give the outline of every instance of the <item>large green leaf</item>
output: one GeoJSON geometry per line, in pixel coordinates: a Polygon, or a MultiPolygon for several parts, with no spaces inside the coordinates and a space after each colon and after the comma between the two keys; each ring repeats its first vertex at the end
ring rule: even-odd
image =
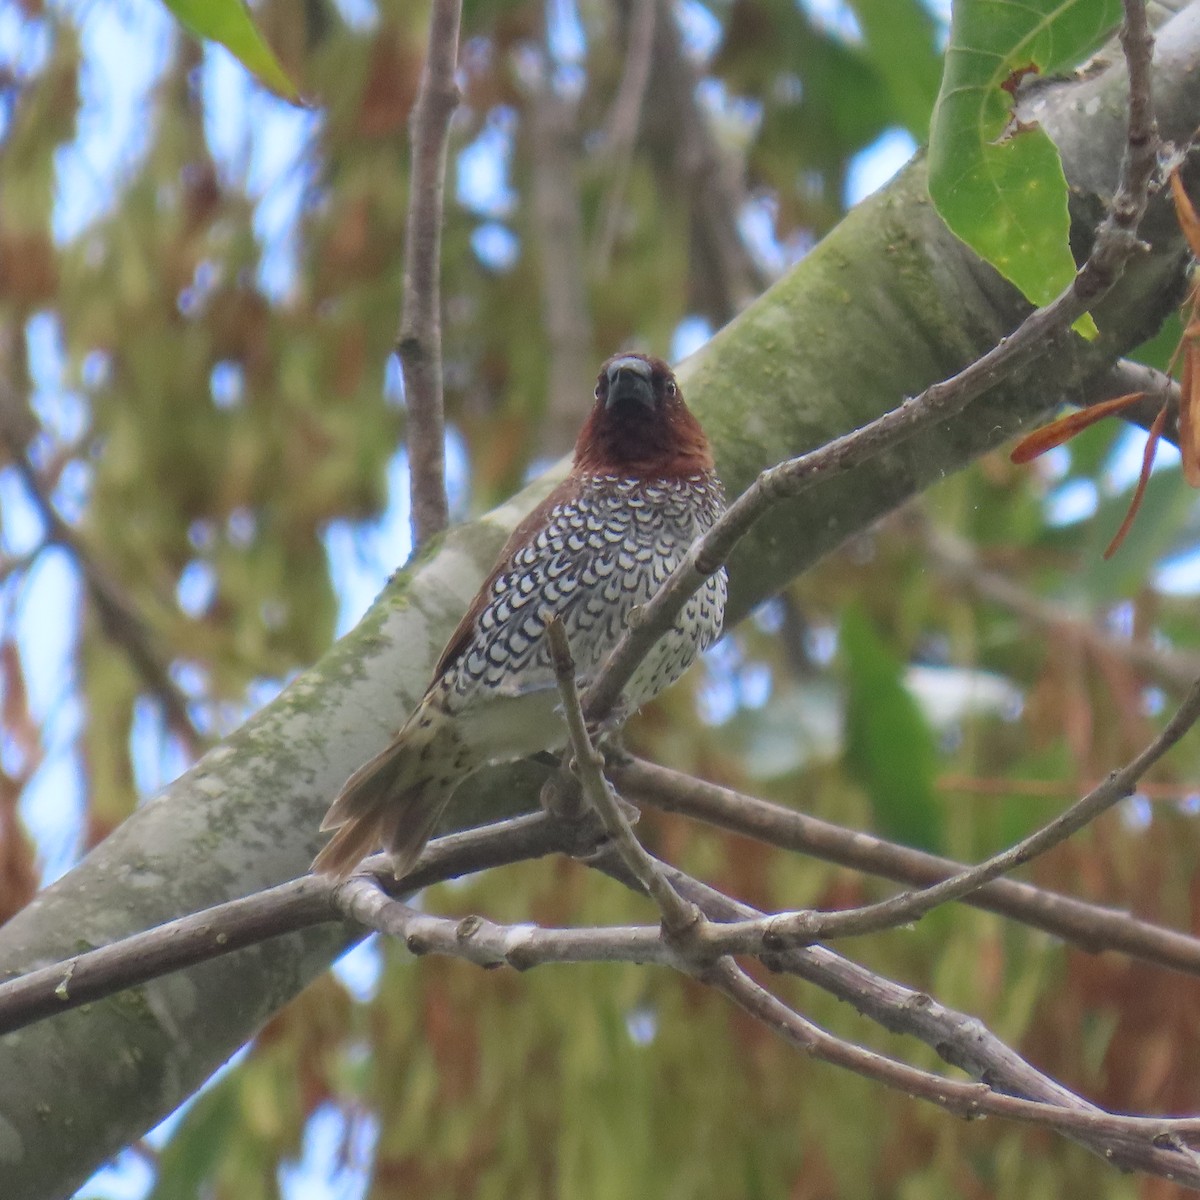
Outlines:
{"type": "Polygon", "coordinates": [[[256,27],[244,0],[163,0],[166,5],[183,25],[200,38],[217,42],[226,47],[259,81],[282,97],[294,103],[300,103],[299,92],[256,27]]]}
{"type": "Polygon", "coordinates": [[[1067,187],[1056,148],[1040,127],[1011,128],[1012,99],[1005,87],[1017,73],[1033,69],[1043,74],[1076,64],[1102,41],[1120,17],[1119,0],[958,0],[954,5],[945,70],[931,125],[929,189],[937,209],[952,231],[1017,285],[1034,304],[1045,304],[1069,284],[1075,269],[1068,242],[1067,187]]]}
{"type": "Polygon", "coordinates": [[[936,749],[931,731],[916,702],[903,683],[903,664],[891,651],[861,607],[854,604],[842,617],[841,640],[848,685],[846,721],[846,763],[849,771],[868,794],[879,833],[904,843],[931,850],[939,849],[942,838],[941,814],[934,797],[936,749]]]}

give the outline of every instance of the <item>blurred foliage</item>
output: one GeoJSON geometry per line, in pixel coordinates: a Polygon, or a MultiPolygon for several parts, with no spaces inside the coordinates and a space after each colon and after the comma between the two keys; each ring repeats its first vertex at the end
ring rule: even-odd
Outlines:
{"type": "Polygon", "coordinates": [[[913,695],[905,686],[902,662],[889,649],[858,604],[845,610],[839,633],[847,677],[846,700],[845,761],[850,774],[862,785],[871,801],[875,826],[888,838],[934,852],[941,850],[941,816],[934,803],[933,792],[937,765],[934,739],[913,695]]]}
{"type": "MultiPolygon", "coordinates": [[[[53,7],[22,0],[8,16],[20,48],[0,80],[0,366],[6,424],[83,547],[69,562],[28,533],[29,498],[10,458],[2,468],[0,917],[28,899],[38,876],[16,805],[46,760],[66,761],[85,781],[79,840],[86,848],[139,802],[147,743],[170,762],[195,751],[133,653],[157,654],[184,695],[196,743],[219,736],[331,640],[339,599],[325,540],[340,528],[368,561],[403,442],[404,408],[384,373],[398,315],[408,164],[405,132],[421,64],[427,12],[421,4],[262,0],[254,14],[288,75],[314,104],[293,159],[272,146],[283,104],[252,89],[221,98],[221,53],[173,36],[141,104],[131,152],[98,183],[104,200],[68,234],[65,160],[95,136],[97,81],[120,67],[96,50],[96,23],[145,16],[139,3],[53,7]],[[40,735],[27,597],[52,565],[68,572],[70,671],[51,683],[52,707],[75,713],[65,738],[40,735]],[[141,622],[133,631],[104,628],[82,585],[89,564],[115,580],[141,622]]],[[[383,948],[378,978],[327,976],[271,1022],[242,1059],[192,1104],[159,1150],[143,1146],[157,1197],[270,1198],[292,1189],[297,1161],[369,1196],[1166,1197],[1170,1186],[1121,1176],[1059,1138],[997,1122],[968,1125],[798,1056],[699,987],[650,969],[599,966],[494,974],[383,948]]],[[[684,58],[656,49],[636,137],[613,124],[632,60],[635,5],[613,0],[543,7],[523,0],[467,0],[462,37],[463,105],[453,124],[443,282],[448,415],[468,469],[456,508],[483,510],[510,491],[534,462],[561,452],[590,390],[547,396],[556,363],[630,344],[669,354],[676,331],[725,323],[747,279],[765,283],[838,220],[861,152],[898,129],[924,140],[941,67],[936,24],[917,0],[856,0],[848,6],[757,0],[683,6],[684,58]],[[694,171],[696,150],[718,154],[734,208],[718,211],[694,171]],[[578,216],[574,243],[534,209],[539,178],[578,216]],[[580,311],[552,322],[548,299],[562,270],[584,281],[580,311]],[[549,141],[534,132],[548,104],[569,117],[569,137],[549,141]]],[[[1131,654],[1133,638],[1182,654],[1200,652],[1195,610],[1200,521],[1173,468],[1158,472],[1133,539],[1111,565],[1099,560],[1132,483],[1133,435],[1104,426],[1025,471],[993,456],[834,555],[760,610],[630,728],[631,742],[656,759],[856,827],[875,828],[973,860],[1027,832],[1143,743],[1179,688],[1131,654]],[[978,581],[999,571],[1032,601],[1055,600],[1073,615],[1049,624],[1032,604],[1000,603],[978,581]],[[962,538],[976,556],[966,571],[944,568],[935,535],[962,538]],[[937,688],[914,704],[914,666],[937,688]]],[[[978,1016],[1050,1074],[1116,1110],[1185,1111],[1200,1107],[1197,984],[1111,956],[1092,958],[984,913],[940,910],[911,931],[854,942],[862,961],[978,1016]]],[[[1147,781],[1144,795],[1032,867],[1036,882],[1197,930],[1195,748],[1185,745],[1147,781]]],[[[646,815],[641,827],[656,850],[756,905],[841,907],[885,893],[849,870],[780,854],[681,821],[646,815]]],[[[647,908],[618,887],[567,863],[548,861],[429,894],[433,909],[553,923],[647,920],[647,908]]],[[[807,1014],[841,1033],[934,1067],[933,1052],[889,1037],[816,990],[782,981],[807,1014]]]]}

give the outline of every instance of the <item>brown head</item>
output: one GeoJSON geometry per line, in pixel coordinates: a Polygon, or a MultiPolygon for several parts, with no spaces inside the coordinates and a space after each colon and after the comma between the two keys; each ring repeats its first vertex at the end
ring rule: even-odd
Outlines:
{"type": "Polygon", "coordinates": [[[687,407],[672,371],[662,359],[631,353],[614,355],[603,364],[595,388],[595,403],[575,445],[574,470],[636,478],[681,478],[713,469],[713,461],[707,438],[697,419],[687,407]]]}

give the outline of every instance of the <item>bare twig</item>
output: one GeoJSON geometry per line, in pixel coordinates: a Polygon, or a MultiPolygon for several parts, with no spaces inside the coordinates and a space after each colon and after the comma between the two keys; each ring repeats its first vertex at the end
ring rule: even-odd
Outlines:
{"type": "MultiPolygon", "coordinates": [[[[674,951],[661,929],[640,926],[599,929],[546,929],[527,924],[502,927],[475,915],[460,919],[427,915],[387,896],[377,879],[358,877],[341,886],[340,897],[344,910],[359,923],[404,940],[410,951],[458,957],[486,968],[507,965],[519,970],[542,964],[585,961],[627,961],[665,965],[708,982],[806,1052],[965,1117],[999,1115],[1060,1130],[1115,1163],[1200,1185],[1200,1162],[1179,1140],[1179,1135],[1200,1133],[1200,1118],[1127,1117],[1107,1113],[1037,1071],[973,1019],[946,1009],[934,1000],[885,979],[822,948],[789,951],[772,959],[777,969],[794,972],[851,1001],[865,1013],[895,1031],[911,1033],[935,1047],[942,1056],[989,1083],[956,1082],[865,1049],[816,1026],[745,976],[727,957],[708,965],[674,951]]],[[[713,915],[723,918],[754,911],[728,900],[674,869],[663,866],[679,888],[692,891],[700,907],[716,905],[713,915]]],[[[623,859],[612,873],[631,885],[638,886],[623,859]]]]}
{"type": "MultiPolygon", "coordinates": [[[[0,1034],[175,970],[335,916],[340,902],[308,878],[203,911],[0,985],[0,1034]]],[[[849,830],[634,759],[611,770],[639,798],[773,844],[914,884],[943,879],[963,870],[958,864],[849,830]]],[[[1200,974],[1200,939],[1022,883],[1000,879],[961,899],[1042,928],[1088,950],[1116,949],[1190,974],[1200,974]]],[[[409,891],[496,865],[558,851],[580,853],[595,846],[591,832],[584,828],[582,845],[570,843],[579,821],[561,822],[538,814],[434,841],[416,871],[400,884],[392,884],[388,862],[381,856],[363,867],[394,890],[409,891]]],[[[657,931],[652,927],[588,931],[543,930],[528,939],[507,938],[500,953],[493,927],[483,924],[471,961],[505,961],[522,969],[546,961],[603,960],[658,961],[677,966],[679,954],[673,947],[655,947],[657,931]]],[[[742,933],[728,924],[741,918],[733,909],[716,914],[726,924],[714,930],[737,953],[764,953],[763,938],[751,922],[742,933]]],[[[417,925],[414,934],[423,939],[428,931],[417,925]]]]}
{"type": "Polygon", "coordinates": [[[529,923],[502,926],[475,914],[459,919],[427,914],[388,896],[375,878],[357,876],[343,884],[337,902],[347,916],[365,926],[402,940],[411,953],[420,955],[433,953],[460,958],[485,968],[506,965],[520,971],[550,963],[615,962],[677,964],[682,960],[665,939],[660,926],[608,926],[601,928],[548,928],[529,923]]]}
{"type": "Polygon", "coordinates": [[[749,923],[744,930],[738,925],[705,928],[696,935],[713,950],[726,952],[738,933],[750,931],[752,926],[761,932],[764,950],[839,936],[858,935],[913,922],[940,905],[961,898],[1066,840],[1103,812],[1132,793],[1139,778],[1171,748],[1200,718],[1200,685],[1198,681],[1163,730],[1136,757],[1060,815],[1013,846],[979,864],[920,891],[904,893],[878,903],[832,913],[802,912],[788,913],[749,923]]]}
{"type": "MultiPolygon", "coordinates": [[[[1001,1115],[1061,1129],[1117,1163],[1192,1182],[1200,1179],[1190,1155],[1178,1153],[1176,1135],[1200,1128],[1194,1119],[1110,1117],[1041,1075],[974,1021],[841,958],[821,946],[771,954],[774,968],[796,973],[851,1001],[860,1011],[894,1030],[914,1034],[938,1049],[939,1053],[997,1086],[1041,1102],[995,1094],[991,1087],[956,1083],[863,1050],[791,1015],[792,1032],[801,1029],[815,1054],[958,1112],[1001,1115]]],[[[463,921],[426,917],[387,899],[381,889],[388,865],[382,856],[375,864],[381,878],[373,881],[357,878],[339,887],[310,879],[284,886],[294,890],[290,903],[313,920],[333,920],[333,906],[371,925],[401,933],[416,952],[443,951],[489,966],[503,961],[521,969],[542,962],[596,960],[655,961],[704,976],[711,967],[690,954],[678,955],[660,928],[635,927],[606,930],[542,930],[496,926],[473,917],[463,921]]],[[[442,857],[440,873],[432,862],[402,885],[407,890],[453,873],[445,857],[458,848],[457,867],[485,867],[513,856],[498,857],[497,836],[519,831],[531,841],[527,846],[506,845],[520,856],[549,845],[540,838],[555,827],[551,819],[540,816],[509,823],[500,829],[439,840],[430,846],[431,859],[442,857]]],[[[759,915],[663,864],[655,864],[676,890],[721,922],[759,915]]],[[[62,1009],[91,997],[88,972],[100,951],[40,973],[62,1009]]],[[[235,926],[215,930],[211,923],[205,929],[205,944],[226,952],[239,933],[235,926]]],[[[616,860],[618,876],[636,884],[623,860],[616,860]]],[[[0,989],[0,1011],[6,1011],[11,996],[8,985],[0,989]]],[[[776,1020],[791,1011],[770,997],[776,1020]]],[[[184,931],[166,926],[164,944],[184,931]]],[[[262,897],[252,897],[239,905],[261,905],[262,897]]],[[[204,916],[228,915],[228,905],[204,916]]],[[[286,931],[277,922],[270,934],[286,931]]]]}
{"type": "Polygon", "coordinates": [[[1122,359],[1117,362],[1096,393],[1088,398],[1088,405],[1138,393],[1145,393],[1141,400],[1132,403],[1118,415],[1121,420],[1149,431],[1164,404],[1168,405],[1168,418],[1161,437],[1177,446],[1179,441],[1178,420],[1180,389],[1178,383],[1165,373],[1149,366],[1127,359],[1122,359]]]}
{"type": "MultiPolygon", "coordinates": [[[[895,1033],[914,1036],[934,1050],[944,1060],[1002,1092],[1078,1112],[1100,1113],[1098,1108],[1035,1069],[987,1029],[982,1022],[941,1005],[935,998],[884,978],[820,945],[783,951],[769,960],[773,969],[797,975],[846,1001],[857,1011],[895,1033]]],[[[1196,1179],[1195,1157],[1172,1137],[1162,1145],[1140,1136],[1083,1131],[1070,1135],[1112,1163],[1127,1169],[1141,1169],[1169,1177],[1181,1170],[1196,1179]]],[[[744,921],[763,914],[666,865],[662,866],[678,890],[695,903],[712,922],[744,921]]]]}
{"type": "Polygon", "coordinates": [[[733,548],[756,521],[781,500],[800,495],[817,481],[844,473],[929,426],[957,414],[1002,377],[1050,352],[1059,339],[1110,289],[1140,245],[1135,233],[1145,209],[1158,146],[1148,108],[1152,39],[1146,27],[1143,5],[1136,0],[1126,0],[1126,17],[1121,39],[1129,57],[1130,125],[1121,183],[1088,257],[1071,284],[1057,299],[1031,313],[1009,337],[950,379],[935,384],[871,422],[816,449],[763,471],[714,526],[695,542],[689,554],[643,610],[642,619],[621,638],[584,697],[584,715],[594,721],[607,715],[645,654],[667,630],[689,597],[726,562],[733,548]]]}
{"type": "MultiPolygon", "coordinates": [[[[749,981],[726,957],[713,964],[675,953],[663,931],[646,926],[552,931],[531,925],[501,926],[476,916],[459,919],[430,916],[387,897],[377,880],[358,878],[342,886],[344,907],[357,921],[403,939],[414,953],[442,953],[489,967],[508,965],[520,970],[551,962],[626,961],[659,963],[706,980],[813,1056],[844,1067],[963,1116],[999,1115],[1060,1130],[1116,1164],[1200,1185],[1200,1162],[1179,1140],[1179,1135],[1200,1133],[1200,1118],[1125,1117],[1106,1113],[1035,1070],[975,1020],[949,1010],[932,999],[884,979],[822,947],[790,950],[771,957],[774,968],[796,973],[853,1003],[858,1009],[894,1031],[910,1033],[937,1049],[940,1055],[989,1083],[961,1083],[915,1068],[838,1038],[803,1018],[770,993],[749,981]]],[[[737,920],[755,912],[661,863],[655,867],[673,886],[719,921],[737,920]]],[[[640,887],[624,859],[617,856],[606,869],[630,885],[640,887]]]]}
{"type": "Polygon", "coordinates": [[[984,1083],[969,1083],[936,1076],[835,1037],[795,1012],[726,957],[706,977],[706,981],[797,1048],[821,1060],[835,1064],[929,1102],[965,1119],[994,1115],[1051,1128],[1074,1136],[1110,1161],[1120,1161],[1193,1187],[1200,1187],[1200,1162],[1192,1151],[1177,1140],[1179,1135],[1200,1133],[1200,1118],[1159,1118],[1116,1115],[1094,1107],[1071,1108],[998,1093],[984,1083]]]}
{"type": "Polygon", "coordinates": [[[420,88],[410,121],[412,153],[402,312],[395,350],[401,362],[408,415],[408,439],[414,543],[419,546],[448,525],[448,505],[446,495],[440,299],[440,247],[449,122],[460,99],[455,77],[462,0],[434,0],[427,53],[420,88]]]}
{"type": "MultiPolygon", "coordinates": [[[[962,864],[888,841],[862,831],[846,829],[798,811],[748,796],[636,758],[609,767],[609,772],[627,794],[663,810],[680,813],[756,840],[907,884],[921,886],[945,880],[967,869],[962,864]]],[[[963,902],[1044,930],[1089,953],[1115,951],[1192,975],[1200,975],[1200,939],[1120,912],[1022,882],[999,878],[960,898],[963,902]]]]}
{"type": "Polygon", "coordinates": [[[554,617],[546,628],[574,757],[574,766],[585,797],[599,816],[617,851],[640,885],[659,907],[665,932],[672,938],[681,938],[690,934],[701,919],[695,907],[682,899],[658,869],[656,862],[642,847],[620,807],[610,784],[603,773],[604,759],[593,747],[580,706],[575,677],[575,667],[562,621],[554,617]]]}
{"type": "Polygon", "coordinates": [[[1128,70],[1129,88],[1127,136],[1120,183],[1105,225],[1134,231],[1144,213],[1147,194],[1156,170],[1159,146],[1158,129],[1153,104],[1152,75],[1154,40],[1148,21],[1144,0],[1123,0],[1124,18],[1118,35],[1128,70]]]}

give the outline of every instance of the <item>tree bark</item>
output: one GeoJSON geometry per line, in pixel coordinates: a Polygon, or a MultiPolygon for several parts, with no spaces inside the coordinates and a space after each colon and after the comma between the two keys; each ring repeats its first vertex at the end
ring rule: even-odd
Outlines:
{"type": "MultiPolygon", "coordinates": [[[[561,466],[488,516],[451,531],[395,577],[362,623],[262,712],[131,818],[72,871],[0,929],[0,977],[7,977],[202,907],[253,892],[303,873],[320,842],[316,829],[329,800],[352,769],[378,750],[422,691],[435,656],[487,570],[505,534],[561,474],[561,466]]],[[[1029,309],[1020,296],[946,231],[928,201],[920,161],[848,216],[808,258],[727,327],[679,371],[683,390],[709,430],[728,490],[735,495],[764,467],[861,424],[971,361],[1014,327],[1029,309]]],[[[333,925],[245,950],[24,1030],[0,1042],[0,1175],[6,1200],[38,1200],[69,1195],[103,1161],[169,1113],[276,1010],[329,964],[353,934],[333,925]]],[[[941,477],[960,469],[1063,400],[1088,397],[1117,356],[1148,336],[1178,299],[1186,251],[1163,200],[1145,228],[1154,246],[1104,303],[1099,341],[1066,338],[1021,378],[1004,381],[962,416],[785,505],[746,539],[731,565],[730,624],[797,572],[941,477]]],[[[1123,147],[1124,73],[1116,66],[1094,80],[1050,87],[1037,99],[1040,117],[1062,147],[1081,213],[1093,220],[1115,179],[1123,147]]],[[[1164,136],[1184,141],[1200,121],[1200,8],[1194,3],[1160,32],[1156,102],[1164,136]]],[[[452,815],[461,824],[537,802],[529,767],[482,776],[452,815]]]]}

